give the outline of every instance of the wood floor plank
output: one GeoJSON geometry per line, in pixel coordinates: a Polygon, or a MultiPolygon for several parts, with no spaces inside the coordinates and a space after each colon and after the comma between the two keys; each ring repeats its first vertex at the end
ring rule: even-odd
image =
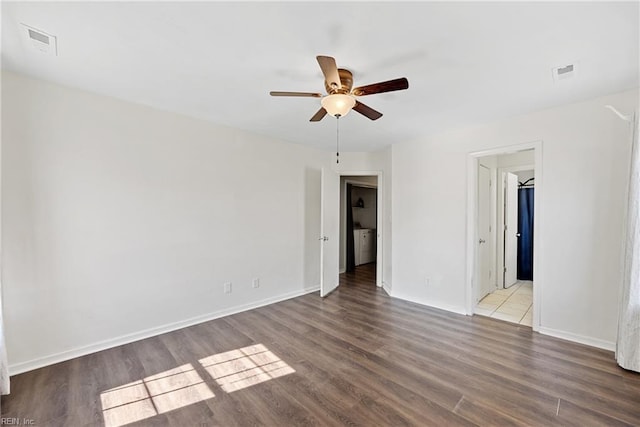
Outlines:
{"type": "MultiPolygon", "coordinates": [[[[344,366],[350,366],[354,369],[364,369],[349,358],[345,359],[344,348],[324,345],[323,348],[318,348],[316,340],[303,336],[294,336],[293,344],[300,350],[309,346],[310,350],[307,354],[299,353],[309,361],[321,366],[330,366],[342,363],[343,368],[338,377],[331,380],[345,389],[346,393],[341,394],[343,399],[352,396],[358,396],[354,406],[367,407],[378,401],[378,393],[372,396],[370,390],[376,390],[370,383],[359,384],[360,378],[378,378],[377,372],[369,370],[364,374],[360,372],[353,376],[351,372],[346,372],[344,366]],[[348,382],[344,379],[349,378],[348,382]]],[[[293,331],[287,331],[285,325],[280,325],[272,319],[268,322],[259,317],[255,317],[251,323],[276,326],[276,334],[283,334],[280,338],[285,340],[293,331]]],[[[390,390],[390,386],[379,390],[384,394],[383,398],[392,399],[397,396],[398,390],[390,390]]],[[[401,418],[389,418],[386,423],[397,424],[401,418]]],[[[388,409],[387,415],[393,414],[393,409],[388,409]]],[[[257,316],[260,313],[253,313],[247,316],[257,316]]],[[[377,422],[386,418],[379,416],[377,422]]],[[[365,412],[359,411],[366,414],[370,409],[365,412]]],[[[238,328],[243,327],[238,324],[238,328]]],[[[364,424],[370,425],[370,422],[364,424]]]]}
{"type": "Polygon", "coordinates": [[[2,417],[32,418],[37,426],[267,426],[298,425],[339,426],[425,426],[548,426],[640,425],[640,375],[617,367],[611,352],[532,333],[531,328],[487,318],[463,316],[388,297],[385,292],[375,286],[375,263],[357,267],[356,273],[341,274],[341,286],[325,299],[314,293],[93,354],[12,377],[12,394],[2,397],[2,417]]]}
{"type": "MultiPolygon", "coordinates": [[[[531,382],[535,387],[536,383],[545,384],[544,388],[541,386],[536,388],[541,392],[550,387],[553,391],[561,387],[565,395],[577,397],[584,404],[594,409],[602,405],[606,408],[614,407],[622,413],[636,410],[627,403],[617,400],[620,390],[619,377],[610,378],[611,374],[602,374],[595,376],[585,369],[578,369],[577,374],[569,374],[565,372],[565,365],[554,362],[545,365],[550,369],[540,372],[535,369],[537,361],[533,358],[518,356],[518,359],[512,358],[498,347],[496,352],[492,347],[482,346],[475,346],[467,341],[467,345],[471,344],[472,356],[461,355],[458,359],[464,357],[467,362],[479,367],[491,367],[492,374],[501,374],[510,373],[511,378],[518,380],[521,384],[526,384],[527,379],[532,380],[534,375],[536,381],[531,382]],[[593,387],[598,390],[598,399],[594,399],[590,391],[593,387]]],[[[422,342],[414,337],[413,340],[405,342],[391,338],[388,339],[388,344],[400,348],[407,349],[413,347],[415,353],[425,355],[427,351],[447,344],[435,345],[422,342]]],[[[455,349],[444,347],[441,355],[434,354],[428,358],[439,360],[447,354],[453,354],[455,349]]],[[[629,418],[630,422],[634,421],[629,418]]]]}

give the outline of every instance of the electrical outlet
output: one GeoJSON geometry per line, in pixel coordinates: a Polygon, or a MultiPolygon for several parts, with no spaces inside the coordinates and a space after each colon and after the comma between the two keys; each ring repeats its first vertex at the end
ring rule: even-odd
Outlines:
{"type": "Polygon", "coordinates": [[[224,293],[226,294],[230,294],[232,291],[232,284],[231,282],[228,282],[224,283],[224,293]]]}
{"type": "Polygon", "coordinates": [[[254,288],[259,288],[260,286],[260,279],[258,278],[254,278],[252,282],[253,289],[254,288]]]}

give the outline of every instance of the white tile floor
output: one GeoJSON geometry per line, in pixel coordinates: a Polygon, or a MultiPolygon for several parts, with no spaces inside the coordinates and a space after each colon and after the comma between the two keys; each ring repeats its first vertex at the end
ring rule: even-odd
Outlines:
{"type": "Polygon", "coordinates": [[[478,304],[475,309],[475,314],[486,316],[514,323],[530,326],[532,325],[532,300],[533,282],[517,282],[517,283],[506,289],[499,289],[484,297],[478,304]]]}

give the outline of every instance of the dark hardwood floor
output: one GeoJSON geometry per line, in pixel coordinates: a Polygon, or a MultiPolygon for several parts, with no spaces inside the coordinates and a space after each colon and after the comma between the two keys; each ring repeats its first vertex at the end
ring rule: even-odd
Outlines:
{"type": "Polygon", "coordinates": [[[315,293],[61,363],[12,377],[11,395],[2,397],[2,416],[32,419],[37,426],[135,426],[358,425],[370,426],[427,425],[564,425],[587,426],[640,425],[640,375],[619,369],[610,352],[539,335],[527,327],[478,316],[466,317],[394,299],[374,286],[375,265],[360,266],[356,274],[341,275],[341,286],[324,300],[315,293]]]}

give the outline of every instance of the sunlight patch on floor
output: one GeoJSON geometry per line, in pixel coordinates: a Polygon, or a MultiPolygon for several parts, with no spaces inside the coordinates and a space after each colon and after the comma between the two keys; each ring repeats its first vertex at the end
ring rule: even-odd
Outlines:
{"type": "MultiPolygon", "coordinates": [[[[216,397],[214,393],[194,368],[192,364],[186,364],[115,388],[101,392],[100,396],[105,427],[119,427],[216,397]]],[[[202,366],[225,392],[229,393],[295,372],[296,371],[261,344],[257,344],[207,357],[199,360],[202,366]]]]}
{"type": "Polygon", "coordinates": [[[270,351],[263,344],[258,344],[207,357],[199,361],[202,365],[224,391],[229,393],[282,376],[294,373],[294,369],[289,366],[270,351]]]}
{"type": "Polygon", "coordinates": [[[215,396],[191,364],[187,364],[101,393],[101,400],[104,419],[106,427],[118,427],[141,420],[211,398],[215,396]]]}

